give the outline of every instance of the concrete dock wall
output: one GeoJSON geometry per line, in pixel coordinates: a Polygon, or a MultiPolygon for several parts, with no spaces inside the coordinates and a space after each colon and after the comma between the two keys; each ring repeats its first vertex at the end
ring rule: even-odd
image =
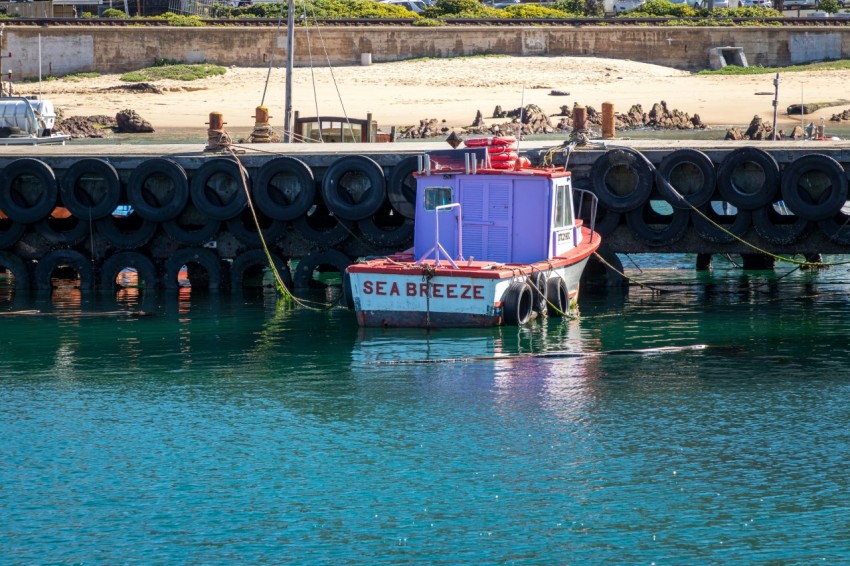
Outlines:
{"type": "MultiPolygon", "coordinates": [[[[709,49],[717,47],[740,47],[750,65],[779,66],[828,59],[850,58],[850,28],[820,27],[587,27],[558,26],[546,27],[490,27],[480,26],[431,28],[406,26],[353,27],[322,27],[321,40],[333,65],[358,65],[364,53],[370,53],[373,63],[424,57],[452,57],[482,54],[502,54],[524,56],[591,56],[619,58],[692,70],[709,68],[709,49]]],[[[84,28],[68,26],[35,27],[7,26],[7,48],[14,56],[4,62],[4,72],[11,69],[15,78],[30,78],[38,76],[40,42],[43,74],[57,76],[82,71],[123,72],[152,65],[157,59],[245,66],[266,66],[273,51],[283,61],[286,42],[285,33],[276,38],[275,28],[202,27],[198,28],[136,27],[84,28]]],[[[312,27],[309,37],[303,27],[296,30],[295,61],[298,66],[309,65],[311,45],[314,57],[324,60],[319,36],[312,27]]]]}

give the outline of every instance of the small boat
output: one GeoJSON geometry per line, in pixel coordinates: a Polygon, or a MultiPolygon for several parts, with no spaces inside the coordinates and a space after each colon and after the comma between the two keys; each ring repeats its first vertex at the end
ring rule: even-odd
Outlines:
{"type": "Polygon", "coordinates": [[[52,101],[26,97],[1,97],[0,102],[0,145],[28,145],[51,144],[64,144],[71,136],[53,132],[56,116],[52,101]]]}
{"type": "Polygon", "coordinates": [[[602,240],[593,227],[597,201],[591,192],[572,188],[571,173],[561,168],[531,167],[527,159],[517,156],[514,138],[468,139],[464,149],[428,152],[421,156],[416,181],[414,248],[386,257],[369,259],[349,266],[345,273],[344,291],[361,327],[476,327],[525,324],[537,315],[565,315],[575,310],[580,278],[589,257],[597,250],[602,240]],[[586,226],[581,216],[590,220],[586,226]]]}

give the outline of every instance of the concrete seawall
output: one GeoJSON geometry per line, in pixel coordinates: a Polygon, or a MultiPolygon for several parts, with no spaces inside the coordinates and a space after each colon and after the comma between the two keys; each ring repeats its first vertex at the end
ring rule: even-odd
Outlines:
{"type": "MultiPolygon", "coordinates": [[[[481,54],[502,54],[522,56],[589,56],[619,58],[692,70],[709,68],[709,49],[717,47],[740,47],[750,65],[779,66],[829,59],[850,58],[850,27],[797,26],[793,27],[587,27],[560,26],[494,27],[476,26],[431,28],[406,26],[351,27],[322,27],[321,38],[333,65],[359,65],[362,54],[370,53],[373,63],[424,57],[454,57],[481,54]]],[[[82,71],[123,72],[152,65],[157,59],[245,66],[266,66],[273,51],[278,58],[285,54],[286,36],[282,34],[275,40],[276,28],[180,27],[131,27],[85,28],[73,26],[32,27],[6,25],[7,48],[14,56],[4,62],[4,72],[10,70],[16,78],[36,78],[39,68],[39,40],[43,74],[59,76],[82,71]]],[[[316,30],[308,36],[303,27],[296,30],[295,55],[296,66],[309,65],[311,43],[314,56],[322,49],[316,30]]]]}

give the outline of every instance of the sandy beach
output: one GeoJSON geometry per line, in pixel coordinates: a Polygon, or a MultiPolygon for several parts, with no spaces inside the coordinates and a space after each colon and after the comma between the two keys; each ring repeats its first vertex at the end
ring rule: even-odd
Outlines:
{"type": "MultiPolygon", "coordinates": [[[[303,115],[344,115],[363,117],[370,111],[381,127],[414,125],[426,117],[445,121],[447,126],[462,127],[471,124],[479,110],[488,118],[497,104],[506,109],[534,103],[553,116],[562,105],[582,104],[601,108],[601,102],[613,102],[618,112],[627,112],[632,104],[641,104],[647,112],[655,102],[666,101],[668,106],[699,117],[710,126],[747,125],[755,114],[772,121],[773,75],[735,76],[700,76],[668,67],[613,59],[578,57],[474,57],[470,58],[419,60],[337,68],[297,68],[293,76],[293,107],[303,115]],[[551,96],[553,90],[567,92],[566,96],[551,96]]],[[[225,75],[189,82],[167,80],[155,82],[163,94],[131,93],[114,88],[128,85],[116,74],[74,81],[57,80],[41,83],[41,93],[64,111],[64,116],[112,114],[123,109],[134,109],[157,129],[204,129],[211,111],[223,112],[228,132],[251,131],[254,108],[263,102],[270,110],[273,126],[283,120],[285,71],[278,69],[232,67],[225,75]],[[263,100],[267,74],[270,80],[263,100]]],[[[833,101],[847,98],[850,71],[782,73],[780,80],[778,127],[787,129],[799,123],[800,117],[786,117],[784,108],[793,103],[833,101]]],[[[850,105],[824,109],[806,119],[818,121],[842,110],[850,105]]],[[[38,83],[17,84],[18,93],[34,94],[39,91],[38,83]]]]}

